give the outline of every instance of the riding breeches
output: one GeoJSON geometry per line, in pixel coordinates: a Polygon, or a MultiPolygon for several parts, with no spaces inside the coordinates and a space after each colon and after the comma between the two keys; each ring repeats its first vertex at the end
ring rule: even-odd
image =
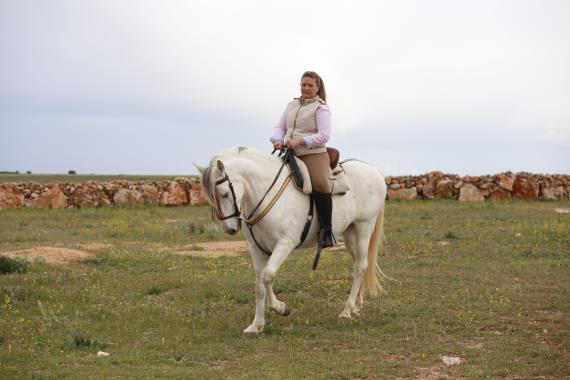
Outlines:
{"type": "Polygon", "coordinates": [[[313,192],[327,193],[331,193],[331,185],[329,177],[330,165],[330,158],[327,152],[322,153],[308,154],[299,157],[306,165],[310,175],[313,192]]]}

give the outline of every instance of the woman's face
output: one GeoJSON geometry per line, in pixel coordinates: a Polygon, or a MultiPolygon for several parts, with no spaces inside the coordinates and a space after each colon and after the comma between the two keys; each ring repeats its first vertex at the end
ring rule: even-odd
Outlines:
{"type": "Polygon", "coordinates": [[[319,88],[316,83],[316,79],[309,77],[303,77],[301,80],[301,92],[302,98],[307,99],[308,99],[312,98],[316,96],[319,90],[319,88]]]}

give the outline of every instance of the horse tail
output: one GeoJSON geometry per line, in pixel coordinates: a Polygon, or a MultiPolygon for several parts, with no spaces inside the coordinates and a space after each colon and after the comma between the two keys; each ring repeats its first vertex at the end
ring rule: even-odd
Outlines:
{"type": "Polygon", "coordinates": [[[364,283],[366,292],[373,298],[378,296],[381,293],[386,293],[382,286],[383,279],[386,278],[391,279],[382,272],[378,264],[378,252],[381,250],[385,240],[384,229],[384,212],[385,204],[384,201],[377,215],[375,225],[369,241],[367,261],[368,259],[368,265],[364,275],[364,283]]]}

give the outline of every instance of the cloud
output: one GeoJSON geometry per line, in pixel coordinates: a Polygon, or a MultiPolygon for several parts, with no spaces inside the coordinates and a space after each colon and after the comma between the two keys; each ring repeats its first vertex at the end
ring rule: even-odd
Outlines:
{"type": "Polygon", "coordinates": [[[308,69],[318,71],[325,80],[333,115],[333,142],[350,153],[378,163],[393,162],[391,170],[404,173],[437,165],[466,173],[499,167],[531,167],[570,172],[570,157],[562,149],[570,144],[570,50],[568,43],[570,7],[566,1],[481,1],[477,2],[435,1],[360,1],[349,3],[291,1],[277,5],[261,1],[170,1],[166,2],[112,1],[83,2],[67,1],[36,2],[27,0],[0,4],[0,52],[4,58],[0,63],[0,158],[5,169],[65,170],[66,157],[61,148],[81,146],[89,135],[89,150],[75,152],[83,157],[84,170],[98,172],[184,172],[182,149],[202,163],[223,147],[237,144],[265,148],[269,134],[288,101],[298,93],[299,74],[308,69]],[[13,147],[24,144],[46,157],[46,145],[56,146],[40,164],[13,147]],[[491,152],[484,157],[499,157],[504,166],[482,159],[481,149],[491,152]],[[109,152],[126,157],[120,162],[107,158],[109,152]],[[457,151],[470,152],[451,162],[457,151]],[[529,151],[544,156],[528,160],[529,151]],[[152,154],[140,155],[137,148],[152,154]]]}

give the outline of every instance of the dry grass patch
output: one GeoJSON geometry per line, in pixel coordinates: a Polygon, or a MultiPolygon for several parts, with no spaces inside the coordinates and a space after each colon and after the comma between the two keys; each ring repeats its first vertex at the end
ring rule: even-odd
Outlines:
{"type": "Polygon", "coordinates": [[[191,246],[187,246],[181,250],[176,250],[175,253],[181,255],[215,258],[220,257],[233,257],[245,255],[249,253],[248,243],[245,241],[224,241],[220,242],[208,242],[196,243],[191,246]]]}

